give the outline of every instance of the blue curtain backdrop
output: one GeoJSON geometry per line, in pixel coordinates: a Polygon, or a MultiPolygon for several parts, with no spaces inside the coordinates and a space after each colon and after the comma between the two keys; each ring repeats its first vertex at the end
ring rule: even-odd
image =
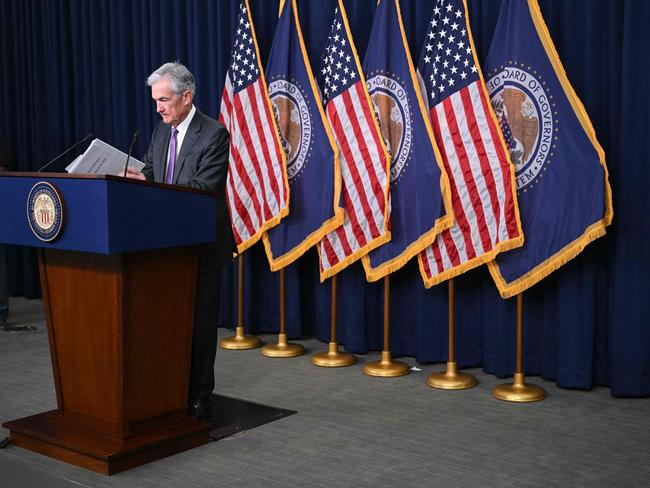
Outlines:
{"type": "MultiPolygon", "coordinates": [[[[526,374],[539,375],[564,387],[587,389],[597,384],[610,385],[614,396],[650,396],[650,261],[650,197],[645,189],[650,183],[650,161],[646,149],[650,112],[648,59],[650,3],[643,0],[540,0],[541,9],[571,82],[587,110],[606,154],[614,198],[615,219],[607,234],[588,247],[584,253],[524,295],[524,363],[526,374]]],[[[216,118],[237,10],[238,0],[6,0],[0,3],[0,130],[7,139],[19,170],[32,171],[89,132],[124,150],[134,130],[142,134],[134,150],[142,156],[157,116],[144,80],[153,69],[168,60],[181,60],[197,77],[196,105],[216,118]]],[[[456,279],[457,361],[461,367],[478,366],[500,377],[513,374],[515,343],[515,299],[502,301],[484,266],[456,279]]],[[[391,277],[392,350],[395,356],[412,356],[421,363],[447,361],[447,285],[424,290],[415,261],[391,277]]],[[[382,348],[382,284],[366,284],[360,264],[339,274],[339,341],[350,351],[361,353],[382,348]]],[[[330,285],[318,283],[317,256],[314,250],[287,270],[287,329],[292,338],[311,334],[329,341],[330,285]]],[[[246,325],[253,333],[278,331],[278,276],[269,272],[263,250],[258,246],[246,253],[246,325]]],[[[298,0],[298,7],[312,65],[317,67],[336,0],[298,0]]],[[[40,290],[32,251],[13,248],[10,255],[11,289],[14,294],[37,296],[40,290]]],[[[494,30],[499,0],[469,0],[469,12],[480,60],[484,58],[494,30]]],[[[413,57],[419,56],[433,1],[402,0],[403,18],[413,57]]],[[[278,0],[250,0],[263,64],[266,60],[276,23],[278,0]]],[[[376,0],[346,0],[353,36],[363,60],[376,0]]],[[[226,286],[222,298],[222,323],[234,326],[236,309],[234,286],[226,286]]],[[[224,270],[224,280],[234,285],[234,266],[224,270]]]]}

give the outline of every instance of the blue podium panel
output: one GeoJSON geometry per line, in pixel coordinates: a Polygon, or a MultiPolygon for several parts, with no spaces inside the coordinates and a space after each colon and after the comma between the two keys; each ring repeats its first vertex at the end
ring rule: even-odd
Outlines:
{"type": "Polygon", "coordinates": [[[217,240],[216,229],[217,216],[215,194],[181,187],[130,180],[112,176],[75,176],[64,174],[4,173],[0,175],[0,243],[64,250],[111,254],[205,243],[217,240]],[[63,206],[63,226],[58,238],[50,242],[41,241],[30,228],[28,212],[28,200],[31,189],[39,182],[49,183],[59,192],[63,206]]]}

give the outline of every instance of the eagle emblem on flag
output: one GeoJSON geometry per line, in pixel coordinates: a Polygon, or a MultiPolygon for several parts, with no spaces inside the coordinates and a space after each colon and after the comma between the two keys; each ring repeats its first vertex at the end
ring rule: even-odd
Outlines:
{"type": "Polygon", "coordinates": [[[386,146],[393,159],[391,165],[391,183],[398,180],[409,159],[412,139],[412,121],[411,108],[404,88],[392,77],[379,74],[368,76],[367,85],[381,129],[386,146]]]}
{"type": "Polygon", "coordinates": [[[554,154],[552,150],[558,139],[557,122],[554,118],[553,111],[554,103],[549,97],[542,81],[532,73],[528,72],[523,65],[521,67],[515,66],[501,67],[489,74],[487,89],[513,163],[516,169],[517,190],[520,191],[540,179],[548,168],[554,154]]]}
{"type": "Polygon", "coordinates": [[[311,111],[303,91],[298,85],[286,80],[274,80],[269,85],[269,91],[275,119],[279,129],[283,148],[287,157],[287,174],[290,181],[299,174],[303,168],[311,145],[312,131],[311,111]]]}

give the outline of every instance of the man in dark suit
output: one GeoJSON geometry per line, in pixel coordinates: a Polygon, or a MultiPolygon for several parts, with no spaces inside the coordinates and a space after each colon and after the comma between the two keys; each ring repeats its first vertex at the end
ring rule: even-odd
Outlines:
{"type": "Polygon", "coordinates": [[[217,243],[204,245],[199,252],[199,273],[197,284],[188,405],[190,413],[209,421],[211,409],[211,394],[214,387],[214,365],[217,343],[217,324],[219,307],[220,273],[222,265],[232,258],[234,245],[225,195],[229,148],[229,133],[219,122],[201,113],[192,103],[195,87],[194,77],[186,67],[178,63],[166,63],[150,75],[147,81],[162,120],[154,129],[149,148],[143,160],[145,165],[141,173],[129,170],[128,177],[185,186],[217,192],[217,243]]]}

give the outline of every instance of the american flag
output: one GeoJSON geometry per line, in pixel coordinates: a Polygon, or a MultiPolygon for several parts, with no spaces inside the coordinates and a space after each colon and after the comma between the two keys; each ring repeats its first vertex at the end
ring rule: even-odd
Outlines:
{"type": "Polygon", "coordinates": [[[328,120],[332,128],[339,149],[342,175],[345,216],[344,224],[326,236],[319,244],[321,281],[331,276],[391,238],[388,228],[388,198],[390,158],[384,146],[380,130],[374,116],[372,105],[350,31],[342,1],[338,0],[340,6],[336,8],[326,48],[323,54],[319,79],[328,120]]]}
{"type": "Polygon", "coordinates": [[[288,212],[288,183],[286,173],[286,157],[281,147],[278,132],[270,106],[270,101],[263,73],[259,63],[257,45],[247,0],[240,3],[237,28],[224,88],[219,119],[230,132],[230,154],[226,190],[233,231],[239,253],[254,244],[266,230],[277,224],[288,212]]]}
{"type": "Polygon", "coordinates": [[[496,119],[489,105],[484,82],[474,56],[464,0],[437,0],[425,41],[418,67],[424,86],[434,133],[451,184],[453,208],[456,222],[453,227],[439,234],[434,244],[420,254],[420,268],[426,287],[431,286],[453,277],[492,259],[498,252],[520,246],[524,241],[518,216],[514,180],[514,168],[508,160],[507,151],[498,129],[496,119]]]}

